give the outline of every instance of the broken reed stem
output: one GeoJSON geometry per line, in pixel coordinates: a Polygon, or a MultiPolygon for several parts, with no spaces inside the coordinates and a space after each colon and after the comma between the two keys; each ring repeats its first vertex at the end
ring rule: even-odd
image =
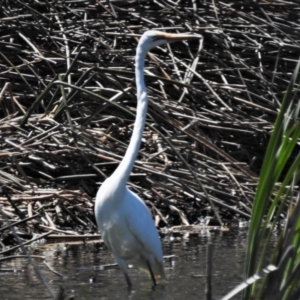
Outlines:
{"type": "MultiPolygon", "coordinates": [[[[1,42],[0,75],[0,186],[5,186],[8,195],[0,195],[0,205],[9,222],[16,225],[21,235],[25,225],[28,242],[35,235],[54,229],[58,234],[77,233],[89,236],[96,233],[93,204],[99,185],[113,172],[124,155],[131,137],[136,107],[136,90],[134,80],[134,57],[138,38],[132,34],[142,34],[145,30],[157,28],[172,32],[190,32],[204,35],[203,49],[197,41],[178,43],[154,49],[147,58],[145,76],[149,99],[147,122],[154,127],[146,126],[139,155],[130,178],[129,186],[147,202],[159,227],[198,223],[200,217],[213,216],[218,210],[222,222],[249,218],[258,177],[266,146],[289,79],[299,55],[299,30],[297,26],[300,22],[298,1],[263,3],[192,2],[172,3],[165,1],[131,3],[122,1],[107,3],[97,2],[86,7],[83,3],[55,3],[55,11],[51,1],[41,5],[25,0],[3,2],[0,31],[17,33],[12,37],[3,33],[1,42]],[[216,207],[212,208],[198,182],[201,182],[216,207]],[[59,76],[67,86],[53,84],[59,76]],[[154,131],[153,127],[163,134],[167,141],[154,131]],[[178,160],[175,151],[184,159],[178,160]]],[[[9,233],[9,227],[0,219],[0,231],[9,233]]]]}

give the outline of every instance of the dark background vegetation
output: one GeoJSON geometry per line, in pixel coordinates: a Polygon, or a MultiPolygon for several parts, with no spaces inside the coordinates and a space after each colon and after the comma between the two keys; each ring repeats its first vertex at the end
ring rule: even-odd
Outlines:
{"type": "MultiPolygon", "coordinates": [[[[133,34],[141,34],[146,30],[153,28],[170,32],[190,32],[204,36],[203,50],[199,51],[199,41],[177,43],[154,49],[146,64],[149,105],[148,124],[152,124],[174,145],[201,181],[218,210],[224,222],[245,219],[249,216],[264,154],[281,101],[299,56],[300,30],[300,5],[297,1],[134,1],[0,1],[0,85],[1,89],[0,110],[0,183],[3,188],[0,203],[6,216],[1,217],[0,228],[6,224],[5,218],[15,221],[33,216],[19,231],[30,233],[47,231],[51,228],[80,233],[96,233],[93,212],[93,203],[98,187],[114,170],[123,156],[130,140],[134,122],[133,116],[97,98],[67,87],[62,91],[55,83],[35,106],[33,111],[28,110],[37,98],[58,74],[64,82],[82,87],[121,105],[134,113],[136,105],[136,92],[134,78],[134,58],[137,41],[133,34]],[[77,56],[69,75],[64,77],[77,56]],[[30,111],[27,122],[21,122],[30,111]],[[62,106],[66,94],[67,106],[62,106]],[[181,62],[194,70],[190,71],[181,62]]],[[[197,181],[185,164],[159,135],[146,126],[140,153],[128,185],[145,200],[160,227],[198,223],[202,217],[214,215],[213,210],[197,181]]],[[[9,237],[5,235],[2,240],[11,243],[9,237]]]]}

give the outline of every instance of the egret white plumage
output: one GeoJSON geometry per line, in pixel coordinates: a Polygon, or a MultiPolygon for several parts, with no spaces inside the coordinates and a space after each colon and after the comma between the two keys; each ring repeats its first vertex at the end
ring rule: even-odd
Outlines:
{"type": "Polygon", "coordinates": [[[125,155],[120,164],[114,172],[102,185],[98,191],[96,198],[95,209],[95,214],[98,227],[106,246],[111,250],[120,268],[124,274],[128,286],[131,286],[131,282],[128,272],[128,263],[143,269],[148,270],[155,286],[157,279],[164,278],[163,255],[162,248],[158,233],[150,213],[144,202],[134,193],[125,186],[127,182],[139,150],[146,118],[148,103],[147,91],[144,80],[144,63],[147,52],[153,47],[167,43],[195,38],[197,36],[185,34],[169,34],[158,31],[147,31],[141,37],[136,50],[136,63],[135,68],[137,91],[137,107],[135,123],[131,140],[125,155]]]}

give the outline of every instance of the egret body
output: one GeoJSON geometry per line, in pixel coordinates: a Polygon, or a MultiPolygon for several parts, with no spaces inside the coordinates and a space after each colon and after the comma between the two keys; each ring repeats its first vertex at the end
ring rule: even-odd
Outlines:
{"type": "Polygon", "coordinates": [[[126,279],[128,286],[131,286],[131,282],[128,272],[128,262],[136,267],[149,271],[154,285],[157,279],[164,278],[163,255],[162,248],[158,233],[150,213],[146,205],[137,195],[127,188],[126,184],[131,172],[140,147],[143,132],[146,118],[148,103],[147,92],[144,80],[144,63],[147,52],[152,48],[156,46],[171,42],[194,38],[198,36],[182,34],[169,34],[157,31],[147,31],[141,37],[136,50],[136,63],[135,68],[137,91],[137,107],[135,123],[131,140],[125,155],[120,164],[115,171],[102,185],[98,191],[96,198],[95,209],[95,214],[98,227],[104,241],[108,248],[113,254],[126,279]]]}

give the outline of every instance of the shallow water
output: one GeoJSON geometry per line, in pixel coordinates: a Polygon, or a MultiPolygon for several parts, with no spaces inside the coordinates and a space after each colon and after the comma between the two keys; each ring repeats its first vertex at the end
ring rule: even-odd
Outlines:
{"type": "MultiPolygon", "coordinates": [[[[59,244],[55,245],[46,245],[34,248],[34,254],[44,256],[46,261],[51,268],[63,276],[56,275],[44,264],[42,259],[36,258],[35,262],[52,289],[56,291],[59,285],[63,286],[68,300],[71,295],[76,299],[184,299],[206,299],[205,292],[205,278],[207,244],[211,242],[213,246],[213,263],[212,276],[213,299],[219,299],[239,283],[242,279],[243,264],[245,256],[246,238],[246,231],[232,232],[206,232],[196,235],[172,237],[163,237],[164,256],[174,256],[165,259],[166,281],[165,285],[158,285],[153,291],[150,278],[144,273],[134,269],[129,270],[133,285],[132,291],[128,292],[123,275],[117,267],[104,268],[101,266],[115,263],[113,258],[104,245],[99,243],[74,245],[59,244]]],[[[18,258],[0,262],[0,270],[6,269],[9,271],[0,273],[0,299],[51,299],[49,293],[36,276],[34,270],[27,260],[18,258]]]]}

